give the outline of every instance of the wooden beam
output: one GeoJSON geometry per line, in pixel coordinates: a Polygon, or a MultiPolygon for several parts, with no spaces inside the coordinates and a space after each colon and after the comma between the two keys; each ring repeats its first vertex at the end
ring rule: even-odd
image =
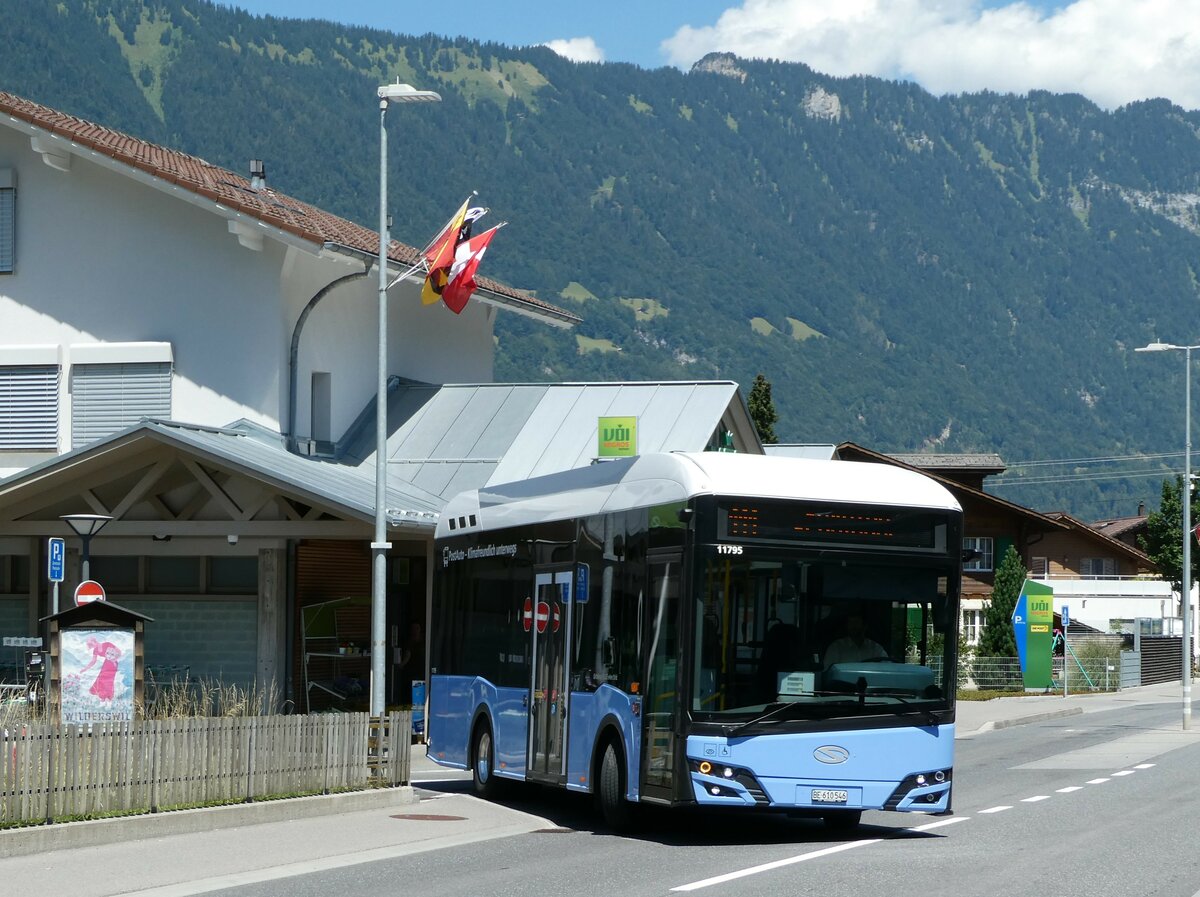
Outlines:
{"type": "Polygon", "coordinates": [[[179,520],[189,520],[202,508],[208,503],[211,499],[206,489],[201,486],[196,493],[179,512],[175,518],[179,520]]]}
{"type": "Polygon", "coordinates": [[[233,519],[241,519],[242,510],[211,476],[194,460],[190,458],[184,457],[180,460],[210,494],[220,503],[233,519]]]}
{"type": "Polygon", "coordinates": [[[283,509],[288,519],[294,521],[302,520],[302,516],[296,508],[293,500],[281,494],[278,498],[279,503],[283,509]]]}
{"type": "Polygon", "coordinates": [[[147,491],[160,480],[165,473],[173,464],[173,458],[162,458],[149,469],[130,490],[112,512],[112,516],[117,519],[121,519],[130,508],[143,498],[147,491]]]}
{"type": "MultiPolygon", "coordinates": [[[[154,463],[158,455],[142,450],[131,456],[111,458],[109,466],[92,469],[64,470],[52,479],[40,478],[36,484],[27,484],[0,499],[0,521],[15,520],[80,495],[84,488],[95,488],[141,470],[154,463]]],[[[107,510],[95,512],[108,514],[107,510]]]]}
{"type": "Polygon", "coordinates": [[[245,520],[251,520],[275,497],[277,493],[265,487],[261,487],[258,493],[252,501],[246,503],[240,519],[245,520]]]}
{"type": "Polygon", "coordinates": [[[91,490],[86,488],[81,491],[80,495],[96,514],[114,516],[91,490]]]}
{"type": "Polygon", "coordinates": [[[155,509],[162,519],[167,520],[173,520],[177,519],[177,515],[167,506],[164,500],[159,495],[154,494],[147,498],[148,503],[155,509]]]}

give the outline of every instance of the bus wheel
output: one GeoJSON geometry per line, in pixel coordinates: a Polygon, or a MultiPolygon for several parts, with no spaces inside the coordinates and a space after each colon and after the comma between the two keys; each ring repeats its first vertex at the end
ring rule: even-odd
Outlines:
{"type": "Polygon", "coordinates": [[[854,830],[860,825],[862,810],[843,810],[829,812],[823,815],[823,821],[828,829],[838,832],[849,832],[854,830]]]}
{"type": "Polygon", "coordinates": [[[487,721],[481,721],[477,726],[474,734],[471,761],[473,788],[476,795],[484,799],[492,799],[497,795],[498,783],[495,775],[494,748],[490,726],[487,721]]]}
{"type": "Polygon", "coordinates": [[[624,776],[620,752],[610,740],[605,746],[602,756],[598,778],[597,797],[600,810],[606,824],[614,830],[626,830],[631,826],[633,812],[630,803],[625,799],[624,776]]]}

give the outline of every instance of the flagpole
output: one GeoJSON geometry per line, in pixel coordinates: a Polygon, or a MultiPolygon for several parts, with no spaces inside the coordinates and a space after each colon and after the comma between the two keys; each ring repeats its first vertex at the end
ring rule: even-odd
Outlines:
{"type": "Polygon", "coordinates": [[[385,291],[424,267],[424,258],[415,264],[409,269],[395,278],[384,287],[385,291]]]}

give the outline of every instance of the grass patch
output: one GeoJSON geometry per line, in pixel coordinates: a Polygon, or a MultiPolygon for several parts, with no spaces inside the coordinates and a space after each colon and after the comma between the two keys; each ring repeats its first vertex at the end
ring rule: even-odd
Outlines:
{"type": "Polygon", "coordinates": [[[1052,689],[1048,691],[1026,691],[1022,689],[959,689],[956,694],[958,701],[978,702],[991,700],[996,698],[1017,697],[1036,697],[1050,695],[1061,695],[1061,689],[1052,689]]]}
{"type": "Polygon", "coordinates": [[[574,301],[581,303],[591,300],[595,300],[599,298],[581,284],[575,281],[571,281],[564,290],[559,293],[561,298],[574,301]]]}
{"type": "Polygon", "coordinates": [[[750,326],[754,332],[762,336],[770,336],[777,332],[777,329],[769,322],[765,318],[755,317],[750,320],[750,326]]]}
{"type": "Polygon", "coordinates": [[[592,352],[597,352],[602,354],[621,351],[620,347],[608,339],[596,339],[576,334],[577,350],[578,354],[585,355],[592,352]]]}
{"type": "Polygon", "coordinates": [[[650,321],[657,317],[669,317],[669,309],[656,300],[649,298],[622,298],[617,300],[623,305],[633,310],[636,321],[641,322],[650,321]]]}
{"type": "Polygon", "coordinates": [[[821,337],[825,335],[803,322],[787,316],[786,320],[791,330],[791,337],[795,340],[801,342],[814,337],[821,337]]]}

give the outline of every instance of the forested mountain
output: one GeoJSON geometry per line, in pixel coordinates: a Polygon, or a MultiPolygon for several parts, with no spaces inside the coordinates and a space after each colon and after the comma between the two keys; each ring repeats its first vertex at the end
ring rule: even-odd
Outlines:
{"type": "MultiPolygon", "coordinates": [[[[194,154],[242,173],[250,158],[263,158],[273,186],[372,227],[377,220],[377,84],[397,78],[442,93],[442,104],[396,109],[389,116],[391,202],[397,239],[422,245],[472,188],[506,227],[488,253],[485,272],[571,309],[585,318],[578,330],[563,333],[500,315],[497,378],[512,380],[732,378],[748,388],[760,371],[772,382],[781,441],[857,442],[880,451],[998,452],[1007,462],[1160,453],[1183,447],[1183,358],[1131,353],[1149,341],[1197,342],[1200,116],[1158,99],[1107,112],[1080,96],[973,94],[938,98],[909,83],[824,76],[803,65],[709,56],[690,71],[569,62],[550,51],[262,17],[199,0],[27,0],[6,4],[0,88],[194,154]]],[[[1043,509],[1063,508],[1084,518],[1132,514],[1139,498],[1157,503],[1159,477],[999,487],[1001,497],[1043,509]]]]}

